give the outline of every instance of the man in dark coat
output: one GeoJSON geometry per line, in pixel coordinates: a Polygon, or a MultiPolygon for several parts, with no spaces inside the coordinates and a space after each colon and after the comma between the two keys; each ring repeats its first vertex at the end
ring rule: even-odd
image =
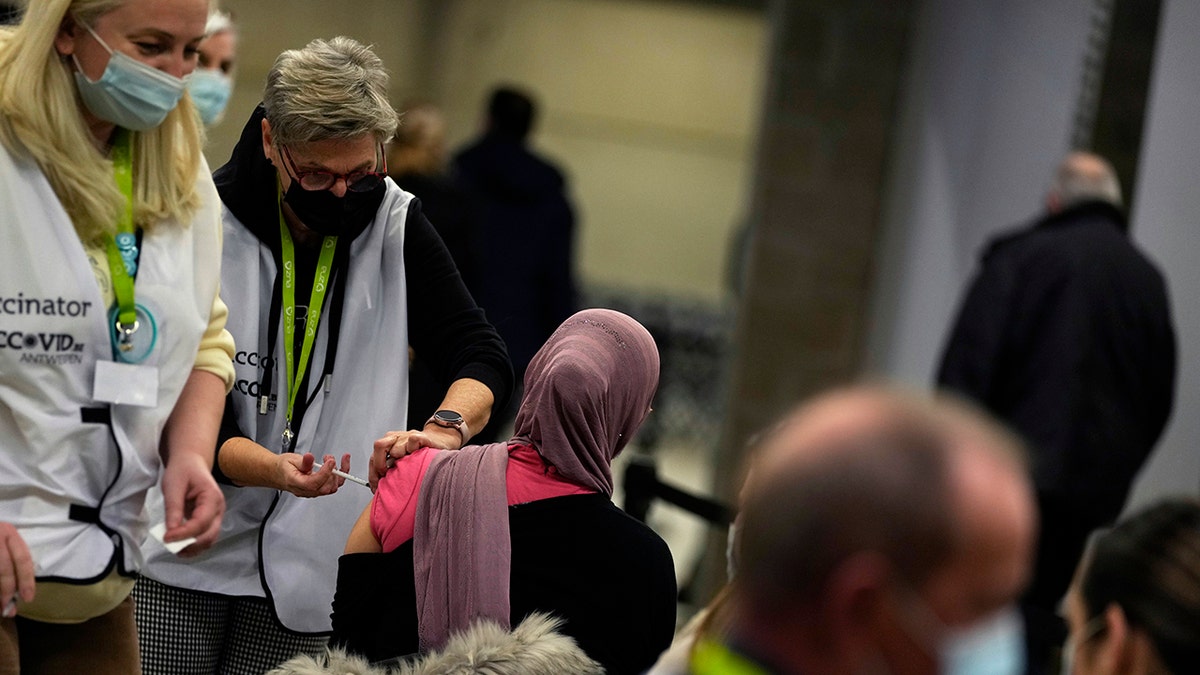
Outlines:
{"type": "Polygon", "coordinates": [[[940,385],[976,400],[1023,435],[1032,450],[1041,529],[1033,582],[1023,601],[1027,622],[1031,672],[1038,672],[1065,632],[1055,612],[1091,530],[1111,523],[1122,509],[1134,477],[1161,436],[1172,408],[1176,363],[1176,346],[1164,276],[1128,237],[1128,225],[1120,209],[1120,188],[1111,166],[1099,156],[1076,151],[1065,159],[1047,199],[1047,213],[1030,227],[997,239],[987,248],[948,341],[937,378],[940,385]]]}
{"type": "MultiPolygon", "coordinates": [[[[480,281],[480,293],[476,299],[509,348],[518,387],[523,383],[524,370],[532,357],[558,325],[576,310],[576,291],[573,270],[574,213],[566,195],[566,181],[561,171],[526,147],[536,112],[532,97],[518,90],[504,86],[493,91],[489,100],[485,134],[457,154],[453,164],[463,185],[474,192],[483,214],[482,224],[485,258],[480,281]]],[[[498,413],[488,427],[505,422],[498,413]]]]}

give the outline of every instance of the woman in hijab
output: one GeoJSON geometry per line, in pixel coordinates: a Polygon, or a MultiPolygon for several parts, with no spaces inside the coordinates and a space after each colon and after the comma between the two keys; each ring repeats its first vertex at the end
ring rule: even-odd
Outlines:
{"type": "Polygon", "coordinates": [[[644,421],[657,386],[660,359],[653,338],[637,321],[616,311],[591,308],[567,318],[534,357],[528,369],[513,438],[506,442],[451,451],[424,448],[396,462],[380,483],[375,496],[354,527],[340,562],[331,643],[375,661],[437,649],[480,618],[508,628],[537,610],[565,620],[561,630],[610,673],[642,673],[671,641],[675,620],[676,588],[671,554],[660,536],[613,505],[611,463],[644,421]]]}

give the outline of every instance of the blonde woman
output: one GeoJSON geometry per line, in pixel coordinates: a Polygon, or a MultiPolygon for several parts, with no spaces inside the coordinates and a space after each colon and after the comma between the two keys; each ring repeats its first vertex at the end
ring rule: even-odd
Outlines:
{"type": "Polygon", "coordinates": [[[218,297],[220,253],[219,202],[201,152],[201,127],[183,82],[196,65],[196,46],[204,34],[208,0],[46,0],[30,3],[21,25],[0,32],[0,216],[7,244],[0,248],[0,458],[0,600],[0,673],[35,672],[140,673],[130,591],[142,561],[139,546],[151,525],[164,525],[166,542],[191,542],[179,555],[196,554],[214,543],[225,503],[210,471],[224,393],[232,381],[232,340],[224,328],[226,309],[218,297]],[[149,523],[142,514],[146,494],[160,481],[166,512],[161,523],[149,523]]]}

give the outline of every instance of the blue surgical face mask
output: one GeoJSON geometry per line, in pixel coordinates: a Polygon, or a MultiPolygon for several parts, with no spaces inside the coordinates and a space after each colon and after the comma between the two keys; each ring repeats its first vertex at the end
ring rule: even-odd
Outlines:
{"type": "Polygon", "coordinates": [[[1022,675],[1025,671],[1025,646],[1023,621],[1016,607],[1005,607],[972,624],[962,627],[947,627],[919,594],[911,593],[914,601],[910,606],[917,610],[915,616],[909,615],[916,625],[910,624],[911,628],[920,628],[914,635],[921,643],[934,645],[941,675],[1022,675]]]}
{"type": "Polygon", "coordinates": [[[82,100],[92,114],[101,119],[134,131],[145,131],[157,127],[177,105],[185,90],[185,79],[175,77],[110,48],[90,26],[80,23],[110,54],[109,61],[99,81],[91,81],[84,75],[77,59],[72,55],[77,69],[74,75],[82,100]]]}
{"type": "Polygon", "coordinates": [[[1019,613],[1015,608],[1007,608],[983,620],[965,628],[950,631],[943,637],[938,650],[941,664],[941,672],[945,675],[1019,675],[1025,672],[1025,655],[1023,622],[1019,613]]]}
{"type": "Polygon", "coordinates": [[[222,119],[224,111],[232,91],[232,78],[216,68],[197,68],[188,79],[188,90],[200,114],[202,120],[205,125],[214,125],[222,119]]]}

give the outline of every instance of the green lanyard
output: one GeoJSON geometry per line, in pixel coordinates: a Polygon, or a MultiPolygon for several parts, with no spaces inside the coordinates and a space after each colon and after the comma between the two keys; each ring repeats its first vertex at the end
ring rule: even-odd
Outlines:
{"type": "Polygon", "coordinates": [[[137,247],[133,224],[132,163],[132,141],[130,132],[122,128],[117,128],[112,151],[115,181],[125,200],[125,205],[118,217],[116,235],[106,234],[105,243],[113,288],[118,307],[117,319],[115,323],[114,342],[121,351],[129,351],[132,347],[132,336],[138,329],[136,312],[133,276],[136,272],[137,260],[137,247]]]}
{"type": "Polygon", "coordinates": [[[714,641],[705,639],[696,645],[690,663],[692,675],[767,675],[767,671],[743,657],[737,654],[724,645],[714,641]]]}
{"type": "Polygon", "coordinates": [[[282,293],[285,364],[285,371],[287,375],[287,402],[285,424],[283,435],[284,452],[290,451],[294,436],[291,425],[294,406],[310,357],[330,276],[337,240],[337,236],[326,236],[323,240],[311,292],[300,356],[298,365],[294,356],[295,330],[295,251],[291,236],[280,209],[280,228],[283,269],[282,293]]]}

